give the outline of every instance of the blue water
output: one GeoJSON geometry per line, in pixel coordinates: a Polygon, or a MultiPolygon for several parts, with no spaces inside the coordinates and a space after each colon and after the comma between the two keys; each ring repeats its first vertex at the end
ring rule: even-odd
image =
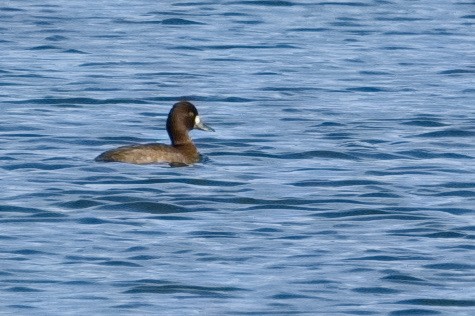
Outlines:
{"type": "Polygon", "coordinates": [[[416,315],[475,315],[475,62],[474,1],[391,0],[313,1],[43,1],[3,1],[0,6],[0,169],[0,313],[7,315],[416,315]],[[205,159],[192,167],[172,168],[166,165],[136,165],[95,163],[92,159],[106,149],[134,143],[168,142],[164,121],[172,104],[185,97],[196,104],[202,117],[217,133],[191,132],[205,159]]]}

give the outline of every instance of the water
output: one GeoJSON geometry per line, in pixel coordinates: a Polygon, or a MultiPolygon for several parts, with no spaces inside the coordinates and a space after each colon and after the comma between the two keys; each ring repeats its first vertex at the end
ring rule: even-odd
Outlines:
{"type": "Polygon", "coordinates": [[[0,314],[94,315],[278,315],[473,315],[475,311],[474,260],[475,200],[474,3],[470,1],[214,1],[30,1],[0,3],[0,99],[1,185],[0,202],[0,314]],[[100,164],[92,161],[98,153],[116,146],[155,141],[168,142],[164,124],[171,105],[184,97],[195,102],[204,120],[216,129],[217,133],[191,132],[205,160],[186,169],[155,165],[100,164]]]}

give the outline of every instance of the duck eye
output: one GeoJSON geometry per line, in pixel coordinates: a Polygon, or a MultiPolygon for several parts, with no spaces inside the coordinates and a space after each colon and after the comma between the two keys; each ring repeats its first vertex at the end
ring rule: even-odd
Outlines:
{"type": "Polygon", "coordinates": [[[189,112],[188,115],[188,116],[193,117],[194,115],[194,113],[193,112],[189,112]]]}

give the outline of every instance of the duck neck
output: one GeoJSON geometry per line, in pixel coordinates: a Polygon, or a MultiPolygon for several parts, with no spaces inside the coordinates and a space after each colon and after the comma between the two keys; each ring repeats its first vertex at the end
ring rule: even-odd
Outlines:
{"type": "Polygon", "coordinates": [[[193,143],[186,129],[167,129],[168,134],[171,141],[171,144],[174,146],[193,145],[193,143]]]}
{"type": "Polygon", "coordinates": [[[167,119],[166,128],[173,147],[174,146],[193,145],[193,143],[188,133],[191,128],[186,125],[186,123],[176,118],[176,114],[175,116],[171,111],[167,119]]]}

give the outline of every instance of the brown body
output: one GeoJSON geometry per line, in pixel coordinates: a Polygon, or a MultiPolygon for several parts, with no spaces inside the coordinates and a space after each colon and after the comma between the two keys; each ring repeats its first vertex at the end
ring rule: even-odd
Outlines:
{"type": "Polygon", "coordinates": [[[198,113],[194,105],[186,101],[182,101],[175,104],[168,115],[167,124],[167,131],[171,140],[171,145],[168,145],[156,143],[125,146],[107,151],[99,155],[95,160],[105,162],[120,162],[138,164],[163,163],[167,163],[179,165],[187,165],[195,163],[200,160],[200,155],[196,147],[190,137],[188,132],[194,128],[209,131],[215,131],[200,121],[198,113]]]}
{"type": "Polygon", "coordinates": [[[164,163],[186,164],[187,165],[195,163],[200,160],[200,155],[196,147],[193,143],[177,146],[173,146],[156,143],[149,144],[143,144],[139,145],[125,146],[110,150],[103,153],[96,158],[96,161],[111,162],[121,162],[137,164],[164,163]]]}

